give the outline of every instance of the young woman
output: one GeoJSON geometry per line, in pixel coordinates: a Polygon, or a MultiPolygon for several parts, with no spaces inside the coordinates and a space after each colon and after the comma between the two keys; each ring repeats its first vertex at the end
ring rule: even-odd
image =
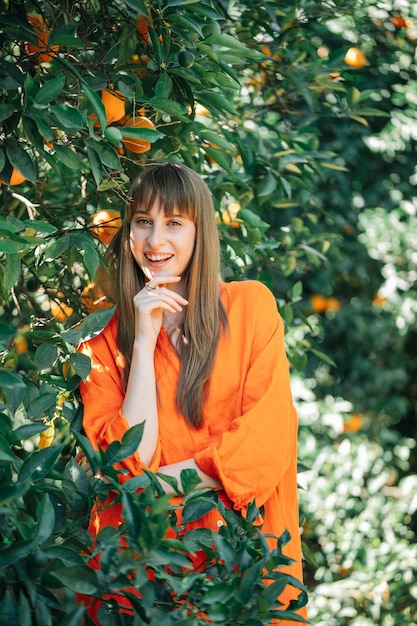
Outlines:
{"type": "MultiPolygon", "coordinates": [[[[120,440],[129,427],[145,422],[144,435],[136,455],[126,460],[123,465],[133,476],[145,467],[179,479],[182,469],[191,468],[198,472],[202,486],[220,490],[233,507],[243,513],[251,500],[264,507],[263,531],[279,537],[286,529],[292,537],[284,552],[295,560],[288,571],[301,581],[302,575],[296,476],[297,450],[297,418],[292,401],[282,322],[272,293],[261,283],[254,281],[223,283],[219,278],[219,243],[214,209],[210,193],[202,178],[184,165],[169,163],[150,167],[134,181],[123,224],[110,249],[110,267],[118,312],[102,333],[83,345],[82,350],[92,358],[92,372],[81,388],[84,407],[84,429],[92,444],[106,448],[113,440],[120,440]]],[[[111,507],[100,512],[90,525],[95,533],[108,524],[118,526],[121,508],[111,507]]],[[[195,525],[217,529],[221,521],[216,511],[212,511],[195,525]]],[[[280,598],[285,607],[298,593],[288,587],[280,598]]]]}

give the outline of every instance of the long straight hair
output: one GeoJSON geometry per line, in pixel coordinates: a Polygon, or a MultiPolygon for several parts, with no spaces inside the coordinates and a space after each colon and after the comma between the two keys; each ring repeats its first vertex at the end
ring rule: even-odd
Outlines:
{"type": "Polygon", "coordinates": [[[203,407],[221,331],[227,327],[227,315],[220,298],[220,256],[219,241],[212,198],[209,189],[201,177],[187,166],[176,163],[166,163],[149,167],[133,181],[130,192],[131,201],[127,207],[122,226],[108,249],[108,262],[119,316],[118,329],[118,344],[125,361],[124,385],[126,386],[130,370],[134,339],[135,315],[133,299],[137,292],[143,288],[146,282],[146,277],[134,259],[130,248],[130,225],[137,208],[148,213],[156,201],[167,217],[177,212],[192,220],[196,228],[196,239],[192,258],[182,277],[181,283],[185,285],[188,304],[185,310],[183,325],[177,348],[181,364],[176,399],[177,406],[192,427],[199,428],[203,421],[203,407]]]}

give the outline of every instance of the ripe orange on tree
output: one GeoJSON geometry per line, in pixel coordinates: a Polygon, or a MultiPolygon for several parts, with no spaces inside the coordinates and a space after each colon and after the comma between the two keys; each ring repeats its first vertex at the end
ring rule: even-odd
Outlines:
{"type": "Polygon", "coordinates": [[[14,346],[17,354],[20,355],[25,354],[28,350],[28,342],[27,338],[22,334],[20,333],[14,336],[12,343],[14,346]]]}
{"type": "Polygon", "coordinates": [[[45,63],[51,61],[53,57],[55,57],[59,50],[59,46],[53,45],[49,47],[49,42],[50,30],[49,26],[41,15],[37,14],[28,14],[27,16],[29,24],[31,25],[38,39],[37,45],[30,43],[26,44],[25,49],[28,55],[37,57],[37,60],[41,63],[45,63]]]}
{"type": "Polygon", "coordinates": [[[118,230],[122,224],[122,220],[119,211],[112,209],[103,209],[98,211],[92,216],[91,223],[91,233],[95,236],[105,245],[109,245],[118,230]]]}
{"type": "Polygon", "coordinates": [[[69,304],[64,301],[65,296],[60,292],[58,292],[55,299],[52,299],[50,303],[50,308],[51,314],[55,321],[62,322],[66,321],[73,313],[73,308],[69,304]]]}
{"type": "MultiPolygon", "coordinates": [[[[123,119],[125,115],[125,101],[121,93],[116,91],[112,91],[109,89],[104,89],[102,92],[101,99],[104,106],[107,121],[107,125],[117,122],[123,119]]],[[[95,126],[99,126],[99,122],[95,121],[95,126]]],[[[93,114],[89,117],[94,118],[97,116],[93,114]]]]}
{"type": "Polygon", "coordinates": [[[76,375],[76,371],[73,365],[70,360],[67,360],[63,363],[62,368],[62,374],[65,380],[69,380],[71,378],[76,375]]]}
{"type": "Polygon", "coordinates": [[[359,48],[355,47],[350,47],[346,53],[343,60],[348,65],[355,68],[360,68],[364,67],[367,62],[367,59],[365,55],[359,48]]]}
{"type": "Polygon", "coordinates": [[[404,28],[410,25],[410,20],[405,19],[402,15],[393,15],[391,16],[390,16],[389,20],[397,30],[398,29],[404,28]]]}
{"type": "Polygon", "coordinates": [[[363,424],[363,420],[360,414],[353,414],[344,422],[344,426],[343,428],[344,432],[356,432],[360,430],[362,428],[363,424]]]}
{"type": "Polygon", "coordinates": [[[138,34],[140,39],[147,43],[149,39],[149,35],[148,30],[149,20],[147,16],[143,14],[139,15],[136,21],[136,30],[138,34]]]}
{"type": "Polygon", "coordinates": [[[51,446],[55,436],[55,426],[53,421],[46,423],[47,428],[43,431],[40,434],[38,445],[39,449],[43,449],[51,446]]]}
{"type": "MultiPolygon", "coordinates": [[[[143,153],[149,151],[151,147],[151,143],[148,141],[143,139],[129,138],[122,138],[123,146],[131,152],[136,154],[143,153]]],[[[123,127],[146,128],[155,129],[155,125],[153,123],[149,118],[142,116],[136,116],[128,119],[123,127]]]]}
{"type": "MultiPolygon", "coordinates": [[[[13,168],[9,183],[8,182],[9,186],[13,186],[18,185],[25,181],[26,177],[21,174],[16,168],[13,168]]],[[[4,180],[0,179],[0,183],[5,184],[7,184],[4,180]]]]}
{"type": "Polygon", "coordinates": [[[80,300],[84,308],[91,312],[106,308],[112,306],[112,302],[107,298],[103,290],[98,283],[91,282],[83,289],[80,300]]]}

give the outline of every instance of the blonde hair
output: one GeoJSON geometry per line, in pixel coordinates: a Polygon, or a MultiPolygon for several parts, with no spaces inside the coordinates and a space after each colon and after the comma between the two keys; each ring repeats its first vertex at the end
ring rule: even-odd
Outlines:
{"type": "Polygon", "coordinates": [[[149,212],[156,200],[167,216],[179,212],[193,221],[196,227],[196,239],[192,259],[182,278],[189,303],[186,307],[182,331],[184,340],[178,342],[177,348],[181,363],[176,399],[178,409],[182,412],[187,422],[194,428],[201,427],[203,419],[203,406],[221,331],[227,327],[227,316],[220,298],[220,258],[219,241],[212,198],[209,189],[201,177],[187,166],[176,163],[167,163],[150,167],[134,180],[130,190],[131,201],[127,208],[122,226],[109,248],[108,261],[114,287],[114,294],[119,313],[118,338],[119,349],[126,360],[124,384],[126,385],[129,373],[134,339],[134,323],[135,315],[133,301],[135,294],[145,286],[146,278],[132,256],[129,240],[131,220],[138,207],[149,212]]]}

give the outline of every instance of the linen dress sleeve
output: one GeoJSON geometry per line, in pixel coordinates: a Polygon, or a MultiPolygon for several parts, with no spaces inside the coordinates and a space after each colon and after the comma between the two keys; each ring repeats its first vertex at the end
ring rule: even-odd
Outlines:
{"type": "MultiPolygon", "coordinates": [[[[251,286],[239,317],[238,331],[232,325],[230,331],[238,342],[251,343],[248,347],[248,362],[242,366],[243,388],[241,414],[234,418],[219,442],[211,445],[196,454],[195,459],[200,469],[221,481],[227,496],[239,511],[256,498],[257,506],[262,506],[275,490],[286,482],[285,492],[294,482],[296,471],[297,445],[297,417],[291,394],[288,360],[285,351],[283,322],[279,315],[273,294],[262,283],[255,283],[256,287],[251,286]]],[[[234,353],[230,358],[236,358],[234,353]]]]}
{"type": "MultiPolygon", "coordinates": [[[[105,450],[110,443],[116,440],[120,441],[125,433],[129,429],[129,425],[122,412],[124,393],[121,377],[123,366],[122,358],[117,348],[114,333],[111,332],[114,327],[114,323],[110,322],[110,326],[92,340],[86,342],[80,346],[79,351],[91,358],[91,371],[86,381],[80,384],[80,389],[83,405],[83,427],[86,435],[96,450],[99,446],[105,450]]],[[[141,462],[138,452],[124,460],[117,466],[127,470],[132,475],[142,474],[142,468],[146,467],[152,471],[157,471],[160,464],[160,445],[159,443],[149,467],[141,462]]]]}

